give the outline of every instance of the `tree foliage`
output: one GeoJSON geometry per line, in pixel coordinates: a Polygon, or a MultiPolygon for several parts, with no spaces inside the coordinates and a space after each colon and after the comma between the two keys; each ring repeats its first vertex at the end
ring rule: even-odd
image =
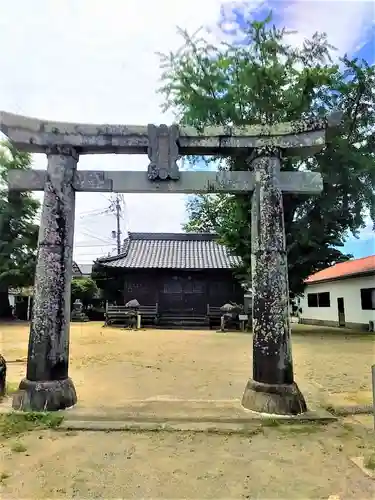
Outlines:
{"type": "MultiPolygon", "coordinates": [[[[375,68],[364,61],[345,56],[337,62],[333,61],[334,49],[328,42],[326,35],[317,33],[300,47],[295,47],[288,43],[291,35],[285,30],[273,26],[271,15],[263,22],[253,22],[248,25],[248,44],[244,46],[224,44],[215,47],[204,39],[191,40],[186,32],[180,31],[185,41],[185,48],[169,55],[161,55],[163,71],[161,91],[165,98],[165,108],[174,110],[180,123],[201,129],[209,125],[246,125],[258,123],[267,124],[326,116],[334,110],[343,111],[343,124],[339,132],[320,154],[307,158],[283,158],[282,170],[291,171],[308,170],[322,173],[324,184],[323,192],[317,196],[305,197],[284,193],[284,204],[290,286],[292,292],[299,293],[303,290],[303,280],[312,273],[349,257],[340,250],[349,232],[355,235],[365,226],[367,214],[375,221],[374,189],[375,185],[374,137],[375,113],[375,68]]],[[[250,218],[251,196],[211,194],[191,198],[188,203],[189,220],[184,229],[190,231],[214,231],[245,262],[241,273],[250,275],[250,218]]],[[[245,154],[238,154],[221,159],[219,169],[246,170],[250,168],[245,154]]]]}
{"type": "Polygon", "coordinates": [[[112,302],[123,303],[123,296],[121,291],[123,287],[124,283],[123,276],[119,273],[117,269],[113,268],[109,268],[101,265],[97,259],[93,266],[91,275],[101,293],[101,297],[105,300],[112,302]]]}
{"type": "Polygon", "coordinates": [[[16,150],[8,141],[0,144],[0,317],[10,315],[8,296],[9,287],[20,287],[32,285],[34,280],[38,231],[38,227],[35,222],[35,217],[40,203],[27,193],[8,193],[7,186],[7,176],[9,169],[26,170],[31,168],[31,156],[26,153],[22,153],[16,150]]]}
{"type": "Polygon", "coordinates": [[[94,280],[90,278],[73,278],[71,285],[71,296],[72,304],[75,300],[79,299],[82,303],[85,306],[89,305],[91,301],[95,298],[98,292],[98,288],[94,280]]]}

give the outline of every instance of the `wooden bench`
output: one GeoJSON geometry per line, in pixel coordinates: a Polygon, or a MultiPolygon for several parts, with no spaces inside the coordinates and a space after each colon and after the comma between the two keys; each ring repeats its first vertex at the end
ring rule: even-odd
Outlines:
{"type": "Polygon", "coordinates": [[[144,324],[152,324],[157,325],[159,321],[159,310],[158,303],[154,304],[156,305],[148,305],[140,306],[138,309],[138,314],[140,314],[141,318],[141,326],[144,324]]]}
{"type": "Polygon", "coordinates": [[[207,313],[206,313],[208,320],[209,328],[212,328],[213,324],[218,325],[220,325],[221,317],[223,314],[220,307],[215,306],[211,306],[207,303],[207,313]]]}
{"type": "Polygon", "coordinates": [[[158,302],[154,305],[147,305],[141,306],[136,309],[130,308],[123,305],[118,306],[116,305],[107,306],[105,316],[105,326],[107,326],[116,323],[120,323],[125,324],[129,318],[129,314],[134,313],[140,315],[141,319],[141,326],[144,324],[157,324],[159,319],[158,306],[158,302]]]}
{"type": "MultiPolygon", "coordinates": [[[[208,303],[207,308],[207,316],[210,329],[211,329],[213,325],[217,326],[221,325],[221,318],[224,313],[220,307],[210,306],[208,303]]],[[[231,325],[241,329],[241,330],[245,330],[245,320],[240,320],[237,314],[230,322],[231,325]]],[[[239,313],[242,314],[244,313],[239,313]]]]}

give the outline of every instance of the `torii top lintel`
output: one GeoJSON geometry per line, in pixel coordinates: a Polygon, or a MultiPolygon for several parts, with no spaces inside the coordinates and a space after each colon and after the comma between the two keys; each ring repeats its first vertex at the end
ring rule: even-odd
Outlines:
{"type": "MultiPolygon", "coordinates": [[[[177,128],[176,144],[180,155],[200,154],[205,155],[225,155],[240,149],[246,150],[267,147],[277,147],[283,149],[287,155],[310,156],[320,151],[329,138],[327,132],[336,128],[341,123],[341,114],[336,112],[324,119],[303,120],[272,125],[254,125],[242,127],[208,127],[201,131],[188,127],[177,128]]],[[[147,154],[150,144],[150,126],[116,125],[98,125],[47,121],[0,111],[0,129],[19,150],[35,153],[42,153],[52,146],[72,147],[80,154],[108,154],[112,153],[135,154],[147,154]]]]}

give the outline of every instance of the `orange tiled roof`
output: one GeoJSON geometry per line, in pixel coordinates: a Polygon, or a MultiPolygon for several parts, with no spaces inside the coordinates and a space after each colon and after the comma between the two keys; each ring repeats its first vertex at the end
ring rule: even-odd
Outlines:
{"type": "Polygon", "coordinates": [[[305,284],[314,283],[327,280],[336,279],[368,272],[375,271],[375,255],[363,258],[352,260],[345,262],[339,263],[318,272],[312,275],[305,280],[305,284]]]}

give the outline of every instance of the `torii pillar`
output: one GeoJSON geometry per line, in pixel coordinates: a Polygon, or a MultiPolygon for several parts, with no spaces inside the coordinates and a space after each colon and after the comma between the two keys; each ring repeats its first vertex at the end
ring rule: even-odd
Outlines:
{"type": "Polygon", "coordinates": [[[279,186],[281,151],[275,150],[261,153],[252,162],[255,178],[255,187],[252,198],[251,229],[251,268],[253,296],[252,301],[253,355],[253,378],[248,381],[241,403],[245,408],[264,413],[277,414],[298,414],[307,411],[306,401],[294,380],[290,332],[288,270],[285,235],[282,192],[279,186]]]}
{"type": "MultiPolygon", "coordinates": [[[[283,190],[280,183],[281,173],[281,160],[286,148],[279,138],[273,137],[273,144],[253,150],[250,163],[254,176],[254,189],[252,197],[251,222],[251,267],[253,298],[252,307],[253,351],[253,377],[247,383],[241,403],[245,408],[262,413],[285,415],[296,415],[307,411],[306,402],[294,379],[291,343],[291,330],[289,308],[288,268],[283,203],[283,190]]],[[[312,122],[306,128],[306,123],[302,121],[296,129],[300,138],[300,148],[294,151],[294,155],[304,156],[304,148],[309,148],[313,145],[316,132],[324,128],[320,121],[312,122]]],[[[299,180],[295,172],[288,172],[290,176],[290,185],[283,188],[290,192],[299,193],[299,180]]],[[[341,114],[334,114],[326,123],[326,128],[339,125],[341,114]]],[[[319,193],[323,187],[311,185],[311,192],[319,193]]],[[[311,177],[312,183],[316,181],[311,177]]]]}
{"type": "Polygon", "coordinates": [[[75,193],[73,182],[78,160],[77,152],[71,147],[55,146],[46,148],[48,161],[44,191],[44,196],[39,233],[34,289],[34,299],[29,340],[26,377],[20,382],[19,389],[13,400],[13,409],[48,411],[68,408],[76,404],[77,396],[73,382],[68,375],[69,353],[70,312],[75,206],[75,193]]]}

